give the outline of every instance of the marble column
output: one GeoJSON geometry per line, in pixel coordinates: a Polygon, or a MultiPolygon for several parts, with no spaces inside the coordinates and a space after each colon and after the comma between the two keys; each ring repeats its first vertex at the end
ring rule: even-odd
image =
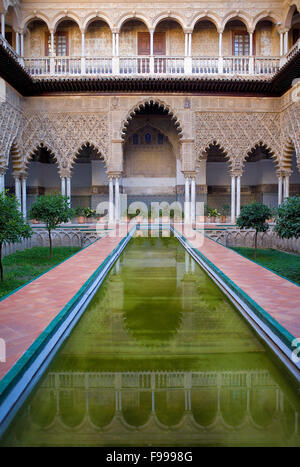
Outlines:
{"type": "Polygon", "coordinates": [[[4,172],[1,172],[0,170],[0,193],[4,191],[5,191],[5,176],[4,172]]]}
{"type": "Polygon", "coordinates": [[[19,205],[19,210],[22,211],[22,207],[21,202],[22,204],[21,195],[21,181],[19,177],[15,177],[15,195],[18,201],[19,205]]]}
{"type": "Polygon", "coordinates": [[[235,223],[235,219],[236,201],[236,178],[237,177],[233,176],[231,178],[231,222],[234,223],[235,223]]]}
{"type": "Polygon", "coordinates": [[[22,180],[22,210],[24,219],[26,219],[27,215],[27,190],[26,177],[23,177],[22,180]]]}
{"type": "Polygon", "coordinates": [[[288,43],[289,33],[287,30],[284,34],[284,54],[285,56],[288,52],[288,43]]]}
{"type": "Polygon", "coordinates": [[[282,202],[283,198],[283,179],[281,175],[279,178],[278,176],[278,206],[280,206],[282,202]]]}
{"type": "Polygon", "coordinates": [[[114,219],[113,208],[114,210],[114,192],[113,179],[111,176],[109,179],[109,207],[108,211],[109,217],[109,222],[110,224],[113,223],[114,219]]]}
{"type": "Polygon", "coordinates": [[[24,57],[24,32],[21,32],[20,35],[20,53],[21,57],[24,57]]]}
{"type": "Polygon", "coordinates": [[[2,13],[1,16],[1,34],[4,39],[5,39],[5,13],[2,13]]]}
{"type": "Polygon", "coordinates": [[[15,35],[15,39],[16,45],[15,49],[17,54],[20,55],[20,43],[19,41],[20,37],[19,32],[16,32],[15,35]]]}
{"type": "Polygon", "coordinates": [[[66,181],[65,177],[61,177],[61,193],[64,197],[66,194],[66,181]]]}
{"type": "Polygon", "coordinates": [[[189,223],[190,221],[190,181],[189,177],[186,177],[185,186],[185,198],[184,215],[184,219],[185,223],[189,223]]]}
{"type": "Polygon", "coordinates": [[[71,177],[67,177],[66,180],[66,185],[67,191],[66,195],[67,194],[69,206],[71,207],[71,177]]]}
{"type": "Polygon", "coordinates": [[[289,196],[289,175],[286,175],[284,178],[284,199],[288,198],[289,196]]]}
{"type": "Polygon", "coordinates": [[[237,190],[236,199],[236,217],[239,217],[240,213],[241,201],[241,178],[239,175],[236,179],[236,186],[237,190]]]}
{"type": "Polygon", "coordinates": [[[196,187],[195,178],[192,178],[191,181],[191,223],[195,223],[196,217],[196,187]]]}
{"type": "Polygon", "coordinates": [[[189,56],[188,55],[188,45],[189,37],[188,39],[189,33],[185,32],[185,57],[189,56]]]}
{"type": "Polygon", "coordinates": [[[81,34],[81,74],[85,74],[86,73],[85,58],[85,34],[83,31],[81,34]]]}
{"type": "Polygon", "coordinates": [[[115,219],[118,224],[120,216],[119,210],[120,212],[120,204],[119,187],[119,179],[120,178],[116,177],[115,182],[115,219]]]}

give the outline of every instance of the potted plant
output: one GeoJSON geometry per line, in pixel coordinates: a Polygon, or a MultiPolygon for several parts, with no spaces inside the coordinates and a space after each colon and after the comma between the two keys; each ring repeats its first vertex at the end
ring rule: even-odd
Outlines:
{"type": "Polygon", "coordinates": [[[221,223],[225,223],[230,212],[230,206],[226,204],[222,206],[220,210],[220,221],[221,223]]]}
{"type": "Polygon", "coordinates": [[[208,216],[211,222],[214,223],[216,222],[216,218],[220,216],[220,215],[217,209],[214,209],[208,208],[208,216]]]}
{"type": "Polygon", "coordinates": [[[87,207],[83,209],[84,214],[85,218],[86,216],[87,222],[91,223],[93,219],[96,215],[96,211],[91,209],[92,208],[87,207]]]}
{"type": "Polygon", "coordinates": [[[79,224],[83,224],[85,222],[84,209],[85,208],[80,207],[76,207],[75,209],[75,213],[77,217],[77,221],[79,224]]]}

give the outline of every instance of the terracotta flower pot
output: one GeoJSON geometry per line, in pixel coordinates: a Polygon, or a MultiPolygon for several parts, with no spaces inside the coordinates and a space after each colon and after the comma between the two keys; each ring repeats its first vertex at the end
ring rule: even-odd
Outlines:
{"type": "Polygon", "coordinates": [[[79,224],[84,224],[85,220],[85,217],[83,216],[78,216],[78,219],[77,220],[79,224]]]}

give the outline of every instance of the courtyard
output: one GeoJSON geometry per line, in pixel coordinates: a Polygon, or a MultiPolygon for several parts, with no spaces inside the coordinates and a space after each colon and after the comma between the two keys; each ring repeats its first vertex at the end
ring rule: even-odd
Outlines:
{"type": "Polygon", "coordinates": [[[118,10],[107,4],[65,2],[63,8],[51,2],[8,0],[1,3],[0,74],[0,446],[68,446],[194,448],[202,446],[268,446],[299,447],[300,318],[300,2],[242,2],[238,11],[220,0],[204,9],[192,0],[188,9],[178,4],[155,5],[118,3],[118,10]]]}

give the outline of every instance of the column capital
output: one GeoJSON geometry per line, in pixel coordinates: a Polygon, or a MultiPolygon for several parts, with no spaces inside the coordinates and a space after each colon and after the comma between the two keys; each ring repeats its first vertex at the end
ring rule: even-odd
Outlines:
{"type": "Polygon", "coordinates": [[[243,169],[241,168],[235,168],[230,171],[230,176],[233,177],[242,177],[243,173],[243,169]]]}
{"type": "Polygon", "coordinates": [[[292,173],[292,170],[290,169],[281,169],[277,171],[276,170],[276,174],[278,178],[286,177],[286,176],[290,177],[292,173]]]}
{"type": "Polygon", "coordinates": [[[107,175],[109,179],[114,179],[114,178],[118,179],[122,177],[122,172],[108,172],[107,175]]]}
{"type": "Polygon", "coordinates": [[[197,172],[192,172],[182,171],[183,174],[186,179],[191,178],[191,179],[195,179],[197,174],[195,173],[197,172]]]}
{"type": "Polygon", "coordinates": [[[219,34],[223,34],[224,32],[224,28],[222,27],[221,27],[217,28],[218,35],[219,34]]]}
{"type": "Polygon", "coordinates": [[[66,168],[62,169],[59,172],[60,178],[71,178],[71,171],[68,169],[64,169],[66,168]]]}

